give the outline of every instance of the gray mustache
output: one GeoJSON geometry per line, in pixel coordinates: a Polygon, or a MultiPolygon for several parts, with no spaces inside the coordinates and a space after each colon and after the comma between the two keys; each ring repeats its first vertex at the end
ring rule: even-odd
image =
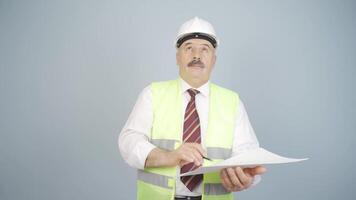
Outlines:
{"type": "Polygon", "coordinates": [[[192,66],[197,64],[201,67],[205,67],[204,64],[205,63],[203,63],[199,60],[192,60],[192,61],[188,63],[188,67],[192,67],[192,66]]]}

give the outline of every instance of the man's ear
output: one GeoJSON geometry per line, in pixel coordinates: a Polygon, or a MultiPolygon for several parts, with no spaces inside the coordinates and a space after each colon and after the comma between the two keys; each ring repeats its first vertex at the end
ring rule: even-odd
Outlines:
{"type": "Polygon", "coordinates": [[[213,61],[213,69],[215,66],[216,61],[217,57],[216,54],[214,54],[213,61]]]}
{"type": "Polygon", "coordinates": [[[178,67],[178,49],[176,52],[176,64],[178,67]]]}

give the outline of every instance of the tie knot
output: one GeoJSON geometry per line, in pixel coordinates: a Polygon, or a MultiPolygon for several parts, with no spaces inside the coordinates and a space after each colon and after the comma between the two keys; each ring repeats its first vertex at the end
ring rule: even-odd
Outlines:
{"type": "Polygon", "coordinates": [[[197,94],[201,91],[199,91],[195,89],[191,89],[193,88],[187,90],[191,97],[191,98],[195,98],[196,94],[197,94]]]}

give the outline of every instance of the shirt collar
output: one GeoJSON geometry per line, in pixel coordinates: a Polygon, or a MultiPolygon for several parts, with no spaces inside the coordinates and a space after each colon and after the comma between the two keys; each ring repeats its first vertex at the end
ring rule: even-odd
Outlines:
{"type": "Polygon", "coordinates": [[[185,81],[180,77],[179,78],[181,85],[182,93],[186,92],[187,90],[191,88],[199,90],[202,95],[208,97],[209,95],[209,89],[210,81],[208,81],[204,84],[198,88],[195,88],[191,86],[185,81]]]}

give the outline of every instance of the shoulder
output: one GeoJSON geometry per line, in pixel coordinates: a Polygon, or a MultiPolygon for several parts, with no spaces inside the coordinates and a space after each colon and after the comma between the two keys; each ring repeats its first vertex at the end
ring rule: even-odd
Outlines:
{"type": "Polygon", "coordinates": [[[177,79],[173,80],[169,80],[163,81],[152,82],[150,85],[150,88],[153,94],[154,93],[158,93],[173,89],[178,87],[179,83],[177,79]]]}
{"type": "Polygon", "coordinates": [[[239,97],[238,93],[232,90],[218,85],[214,83],[210,83],[210,87],[212,91],[221,95],[234,96],[235,98],[239,98],[239,97]]]}
{"type": "Polygon", "coordinates": [[[155,81],[150,84],[151,87],[167,87],[175,84],[179,81],[175,80],[167,80],[163,81],[155,81]]]}

